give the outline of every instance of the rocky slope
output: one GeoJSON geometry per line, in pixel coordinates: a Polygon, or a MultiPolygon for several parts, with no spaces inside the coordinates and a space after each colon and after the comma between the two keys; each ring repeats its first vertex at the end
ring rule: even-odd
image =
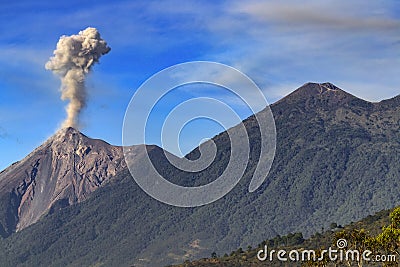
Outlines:
{"type": "Polygon", "coordinates": [[[112,146],[101,140],[90,139],[73,128],[67,128],[61,130],[21,161],[14,164],[0,173],[0,194],[2,198],[1,222],[0,231],[4,237],[15,230],[20,230],[38,221],[42,215],[52,207],[56,208],[76,203],[85,200],[89,195],[107,181],[119,171],[125,167],[125,163],[121,147],[112,146]]]}

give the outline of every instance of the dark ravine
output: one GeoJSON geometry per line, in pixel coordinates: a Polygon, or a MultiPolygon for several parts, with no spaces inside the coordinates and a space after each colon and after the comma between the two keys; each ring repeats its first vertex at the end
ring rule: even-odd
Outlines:
{"type": "MultiPolygon", "coordinates": [[[[61,202],[49,201],[42,219],[29,227],[2,240],[0,245],[5,247],[0,257],[4,258],[7,266],[19,265],[24,266],[88,266],[92,265],[111,266],[161,266],[210,255],[214,251],[220,254],[250,245],[256,245],[258,241],[293,232],[301,232],[307,237],[334,222],[344,225],[379,211],[400,205],[400,193],[398,189],[400,181],[400,96],[375,104],[359,99],[329,83],[308,83],[271,106],[275,118],[277,130],[277,148],[275,160],[264,184],[255,193],[249,193],[247,189],[258,158],[260,143],[258,126],[253,115],[244,121],[251,141],[250,161],[244,176],[237,186],[223,198],[207,206],[190,209],[174,208],[158,202],[148,196],[134,183],[125,167],[120,163],[111,175],[104,175],[102,186],[92,187],[86,184],[94,180],[88,176],[82,188],[96,188],[91,191],[68,190],[73,193],[68,204],[82,202],[68,207],[60,198],[61,202]],[[82,198],[80,192],[87,192],[82,198]]],[[[163,149],[151,146],[151,157],[156,160],[157,168],[175,182],[186,185],[198,185],[207,183],[223,170],[229,159],[230,144],[226,132],[213,137],[218,149],[216,161],[204,171],[189,175],[173,168],[164,161],[163,149]]],[[[0,196],[11,203],[10,192],[20,184],[6,175],[26,161],[21,161],[0,174],[0,192],[8,193],[0,196]]],[[[2,202],[2,213],[10,216],[0,218],[4,229],[8,229],[6,221],[12,222],[15,214],[7,213],[10,206],[2,202]]],[[[18,171],[28,184],[34,160],[28,164],[28,172],[18,171]]],[[[40,168],[45,165],[43,159],[39,164],[35,182],[44,173],[40,168]]],[[[197,148],[186,157],[195,159],[198,155],[197,148]]],[[[88,155],[92,155],[99,148],[92,146],[88,155]]],[[[79,160],[87,157],[80,157],[74,162],[79,170],[79,160]]],[[[72,149],[69,155],[77,155],[72,149]]],[[[37,181],[34,188],[40,188],[37,181]]]]}

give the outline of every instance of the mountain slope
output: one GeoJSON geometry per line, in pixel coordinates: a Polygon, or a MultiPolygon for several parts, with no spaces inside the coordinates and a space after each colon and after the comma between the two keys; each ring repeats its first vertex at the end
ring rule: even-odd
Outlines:
{"type": "Polygon", "coordinates": [[[323,221],[336,221],[343,224],[357,220],[379,210],[389,208],[399,204],[400,196],[398,190],[400,171],[399,165],[400,159],[400,105],[392,105],[389,109],[386,100],[382,103],[371,103],[357,98],[330,84],[322,84],[308,83],[271,107],[276,120],[278,149],[273,167],[264,186],[263,196],[271,195],[275,198],[262,197],[257,204],[269,207],[278,207],[275,202],[287,204],[287,209],[282,208],[271,212],[270,217],[278,219],[266,226],[278,225],[276,234],[281,233],[283,228],[279,227],[281,218],[285,218],[287,231],[301,231],[311,235],[310,229],[317,230],[324,226],[323,221]]]}
{"type": "MultiPolygon", "coordinates": [[[[208,256],[214,251],[219,254],[249,245],[256,245],[257,241],[292,232],[302,232],[306,237],[334,222],[344,225],[378,211],[400,205],[400,193],[397,189],[400,176],[400,105],[398,97],[378,103],[370,103],[357,98],[328,83],[323,84],[309,83],[271,106],[275,118],[277,130],[277,152],[272,168],[263,185],[253,193],[248,193],[248,187],[257,162],[261,140],[257,124],[253,115],[244,121],[251,141],[251,156],[244,177],[234,189],[222,199],[203,207],[186,209],[167,206],[147,196],[132,180],[127,170],[123,170],[106,185],[80,204],[56,210],[35,224],[9,237],[0,243],[5,248],[2,257],[12,265],[66,266],[97,265],[108,266],[160,266],[193,258],[208,256]]],[[[218,149],[215,162],[202,172],[189,174],[175,169],[166,162],[159,147],[150,151],[159,171],[167,175],[173,181],[183,185],[198,185],[208,183],[224,170],[229,159],[230,146],[228,135],[224,132],[213,138],[218,149]]],[[[200,150],[196,149],[186,157],[197,158],[200,150]]]]}
{"type": "Polygon", "coordinates": [[[21,161],[14,164],[0,173],[0,190],[1,204],[0,235],[5,236],[15,230],[20,230],[39,220],[39,218],[55,204],[63,206],[73,204],[86,199],[89,194],[95,190],[125,166],[121,147],[112,146],[103,141],[91,139],[72,128],[67,128],[61,130],[21,161]]]}
{"type": "MultiPolygon", "coordinates": [[[[279,236],[263,241],[254,248],[249,248],[245,249],[239,248],[229,253],[225,253],[224,256],[219,257],[215,254],[213,258],[206,258],[173,266],[178,267],[241,267],[276,266],[300,266],[301,262],[283,262],[278,260],[275,253],[273,261],[266,260],[264,262],[257,259],[257,254],[260,249],[264,249],[266,244],[269,252],[273,250],[277,251],[281,249],[287,251],[295,250],[300,251],[306,249],[310,250],[327,249],[335,243],[335,233],[343,231],[349,233],[355,230],[364,230],[373,236],[375,236],[381,232],[383,227],[390,225],[390,215],[391,210],[384,210],[377,213],[345,226],[334,227],[322,233],[316,233],[309,238],[304,240],[300,233],[290,233],[284,236],[279,236]]],[[[380,266],[379,263],[368,264],[364,263],[364,266],[380,266]]],[[[333,266],[349,266],[345,262],[333,266]]]]}

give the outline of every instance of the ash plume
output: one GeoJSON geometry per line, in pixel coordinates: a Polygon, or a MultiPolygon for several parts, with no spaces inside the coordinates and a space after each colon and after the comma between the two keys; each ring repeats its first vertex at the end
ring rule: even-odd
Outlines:
{"type": "Polygon", "coordinates": [[[108,53],[111,49],[107,45],[106,41],[101,38],[97,28],[88,27],[86,30],[80,31],[77,35],[65,36],[61,36],[54,51],[54,56],[46,63],[45,68],[52,71],[61,78],[61,100],[70,100],[66,108],[67,116],[61,127],[70,127],[79,128],[79,115],[82,109],[86,106],[87,96],[85,85],[85,81],[86,75],[90,72],[93,65],[98,62],[101,56],[108,53]]]}

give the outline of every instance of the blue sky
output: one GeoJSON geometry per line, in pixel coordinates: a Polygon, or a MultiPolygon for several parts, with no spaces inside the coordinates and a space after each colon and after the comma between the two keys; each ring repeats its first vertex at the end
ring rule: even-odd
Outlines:
{"type": "MultiPolygon", "coordinates": [[[[3,1],[0,5],[0,78],[0,170],[21,159],[55,132],[65,117],[65,103],[60,98],[60,80],[44,68],[55,47],[60,36],[75,34],[89,26],[97,28],[112,49],[110,53],[101,58],[86,81],[89,97],[88,105],[81,117],[82,127],[81,131],[90,137],[103,139],[112,144],[120,145],[123,116],[130,99],[138,87],[155,73],[174,64],[197,60],[216,61],[233,66],[251,77],[261,89],[270,103],[274,102],[308,81],[323,82],[328,81],[357,96],[370,101],[378,101],[400,94],[400,6],[397,1],[337,1],[255,1],[74,1],[3,1]]],[[[212,136],[223,129],[219,126],[204,120],[195,122],[183,129],[181,138],[183,150],[196,146],[201,139],[212,136]]],[[[200,90],[195,87],[175,92],[174,103],[192,96],[219,95],[217,90],[200,90]]],[[[243,119],[249,115],[248,111],[232,104],[243,119]]],[[[148,142],[158,143],[156,136],[148,142]]]]}

